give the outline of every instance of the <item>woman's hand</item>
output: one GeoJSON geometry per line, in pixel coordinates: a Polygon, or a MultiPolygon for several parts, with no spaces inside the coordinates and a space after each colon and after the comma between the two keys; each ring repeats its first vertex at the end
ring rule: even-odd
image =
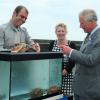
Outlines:
{"type": "Polygon", "coordinates": [[[69,54],[72,49],[68,46],[64,45],[58,45],[58,46],[64,54],[69,54]]]}
{"type": "Polygon", "coordinates": [[[68,75],[68,71],[65,69],[63,69],[62,74],[63,76],[68,75]]]}

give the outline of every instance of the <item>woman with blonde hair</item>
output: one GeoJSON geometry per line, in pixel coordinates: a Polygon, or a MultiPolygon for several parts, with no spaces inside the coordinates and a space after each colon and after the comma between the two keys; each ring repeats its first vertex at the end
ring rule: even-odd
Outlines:
{"type": "MultiPolygon", "coordinates": [[[[65,95],[72,96],[73,94],[71,89],[73,76],[72,71],[73,66],[74,68],[74,62],[69,59],[69,57],[65,57],[68,55],[63,54],[62,69],[62,93],[65,95]]],[[[67,40],[66,36],[67,34],[67,28],[65,24],[63,23],[58,23],[60,24],[56,25],[55,29],[55,33],[57,37],[57,40],[52,40],[49,46],[49,50],[54,52],[61,51],[61,49],[57,46],[62,45],[69,45],[70,47],[75,49],[75,44],[71,41],[67,40]]]]}

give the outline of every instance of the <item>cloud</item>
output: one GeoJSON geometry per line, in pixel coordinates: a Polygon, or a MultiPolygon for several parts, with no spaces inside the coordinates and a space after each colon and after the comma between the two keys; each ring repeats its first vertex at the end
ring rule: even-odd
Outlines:
{"type": "Polygon", "coordinates": [[[49,0],[28,0],[31,4],[33,7],[42,7],[42,9],[47,7],[47,4],[49,0]]]}

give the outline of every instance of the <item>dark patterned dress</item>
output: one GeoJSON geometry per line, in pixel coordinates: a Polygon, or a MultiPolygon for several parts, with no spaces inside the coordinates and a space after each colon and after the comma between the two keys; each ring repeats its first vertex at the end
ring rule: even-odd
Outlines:
{"type": "MultiPolygon", "coordinates": [[[[62,65],[62,69],[66,69],[67,70],[69,74],[65,76],[62,76],[62,93],[65,95],[69,95],[67,96],[73,95],[72,90],[72,84],[73,76],[72,69],[74,66],[74,62],[72,61],[70,61],[69,57],[67,55],[63,55],[62,65]]],[[[56,39],[55,41],[53,41],[50,43],[49,50],[55,52],[60,51],[60,48],[58,48],[56,39]]],[[[75,44],[73,42],[69,41],[68,40],[68,44],[71,48],[75,48],[75,44]]]]}

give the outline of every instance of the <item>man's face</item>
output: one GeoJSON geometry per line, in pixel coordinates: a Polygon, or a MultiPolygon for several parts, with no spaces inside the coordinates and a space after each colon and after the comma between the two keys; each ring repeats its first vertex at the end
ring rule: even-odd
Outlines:
{"type": "Polygon", "coordinates": [[[90,33],[91,31],[92,22],[90,21],[84,21],[84,18],[82,17],[79,18],[80,24],[80,28],[82,28],[83,29],[85,33],[90,33]]]}
{"type": "Polygon", "coordinates": [[[25,8],[21,9],[19,13],[14,12],[13,16],[14,22],[15,23],[13,23],[15,27],[19,27],[20,26],[24,23],[25,23],[26,19],[27,19],[28,15],[25,9],[23,9],[25,8]]]}

